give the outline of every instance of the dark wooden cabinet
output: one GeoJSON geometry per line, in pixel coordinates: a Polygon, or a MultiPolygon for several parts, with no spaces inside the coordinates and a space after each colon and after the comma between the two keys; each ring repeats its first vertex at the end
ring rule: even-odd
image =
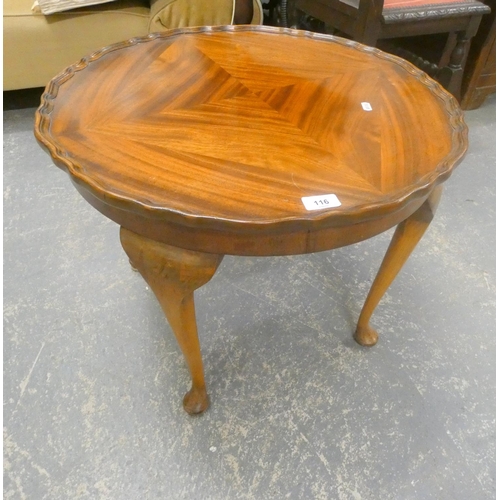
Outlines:
{"type": "Polygon", "coordinates": [[[490,14],[483,17],[477,34],[472,43],[467,62],[463,81],[462,92],[461,107],[466,110],[476,109],[483,103],[487,96],[496,91],[496,2],[492,0],[484,2],[489,5],[492,10],[490,14]]]}

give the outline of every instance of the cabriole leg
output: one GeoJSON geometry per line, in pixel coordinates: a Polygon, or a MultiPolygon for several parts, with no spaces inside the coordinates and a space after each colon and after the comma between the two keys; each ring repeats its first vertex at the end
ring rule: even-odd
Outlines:
{"type": "Polygon", "coordinates": [[[121,243],[132,264],[140,273],[154,292],[168,320],[186,360],[192,379],[192,387],[185,396],[183,401],[184,409],[190,414],[197,414],[207,410],[209,403],[205,383],[203,365],[197,330],[193,292],[211,279],[224,257],[220,255],[200,253],[171,246],[151,240],[121,227],[120,234],[121,243]]]}
{"type": "Polygon", "coordinates": [[[372,346],[378,341],[378,333],[370,326],[369,321],[380,300],[402,267],[425,232],[433,217],[439,202],[443,186],[437,186],[421,207],[409,217],[398,225],[396,229],[380,268],[370,290],[360,315],[354,337],[359,344],[366,346],[372,346]]]}

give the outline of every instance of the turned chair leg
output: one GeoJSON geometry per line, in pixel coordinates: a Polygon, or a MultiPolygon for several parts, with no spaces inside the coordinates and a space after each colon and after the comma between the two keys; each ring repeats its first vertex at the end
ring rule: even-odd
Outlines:
{"type": "Polygon", "coordinates": [[[378,341],[378,333],[370,326],[369,321],[379,302],[425,232],[431,221],[438,206],[443,186],[437,186],[421,207],[409,217],[398,225],[379,270],[372,285],[360,315],[354,337],[359,344],[366,346],[372,346],[378,341]]]}
{"type": "Polygon", "coordinates": [[[471,36],[466,32],[458,32],[456,35],[456,43],[450,55],[450,59],[448,65],[444,67],[439,71],[437,80],[459,101],[461,94],[461,89],[464,71],[471,40],[471,36]]]}
{"type": "Polygon", "coordinates": [[[181,249],[151,240],[121,227],[120,236],[122,245],[130,260],[132,266],[138,270],[155,294],[167,318],[185,358],[192,378],[192,386],[185,396],[183,402],[184,410],[190,414],[197,414],[207,410],[209,403],[205,383],[203,365],[197,330],[193,292],[211,279],[223,258],[221,255],[207,254],[181,249]]]}

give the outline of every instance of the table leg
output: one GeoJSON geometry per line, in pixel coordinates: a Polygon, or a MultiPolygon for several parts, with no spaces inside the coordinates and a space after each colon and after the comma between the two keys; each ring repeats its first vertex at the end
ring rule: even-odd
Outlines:
{"type": "Polygon", "coordinates": [[[398,225],[396,229],[380,268],[370,290],[360,315],[354,337],[359,344],[366,346],[372,346],[378,341],[378,333],[369,325],[369,321],[380,300],[410,255],[432,220],[441,196],[442,186],[438,186],[432,192],[428,198],[420,208],[405,220],[398,225]]]}
{"type": "Polygon", "coordinates": [[[184,409],[190,414],[200,413],[207,409],[209,404],[204,377],[203,365],[197,330],[193,292],[211,279],[224,256],[196,252],[175,247],[154,241],[122,228],[120,232],[121,243],[133,266],[138,270],[154,292],[168,320],[186,360],[192,379],[192,387],[185,396],[183,401],[184,409]]]}

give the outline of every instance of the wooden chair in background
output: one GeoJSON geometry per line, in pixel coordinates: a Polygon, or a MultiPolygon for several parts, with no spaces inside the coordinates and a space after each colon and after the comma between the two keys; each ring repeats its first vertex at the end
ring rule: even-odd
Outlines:
{"type": "Polygon", "coordinates": [[[490,12],[490,8],[482,2],[475,0],[281,0],[279,21],[282,26],[304,28],[309,27],[301,25],[306,15],[322,22],[331,33],[338,34],[368,45],[377,47],[408,59],[438,81],[459,100],[463,75],[471,40],[477,32],[482,16],[490,12]],[[437,40],[434,35],[444,36],[444,40],[436,57],[437,40]],[[414,40],[413,46],[403,42],[408,37],[421,37],[414,40]],[[428,59],[429,54],[433,53],[434,62],[428,59]],[[422,54],[418,54],[419,49],[423,49],[422,54]]]}

